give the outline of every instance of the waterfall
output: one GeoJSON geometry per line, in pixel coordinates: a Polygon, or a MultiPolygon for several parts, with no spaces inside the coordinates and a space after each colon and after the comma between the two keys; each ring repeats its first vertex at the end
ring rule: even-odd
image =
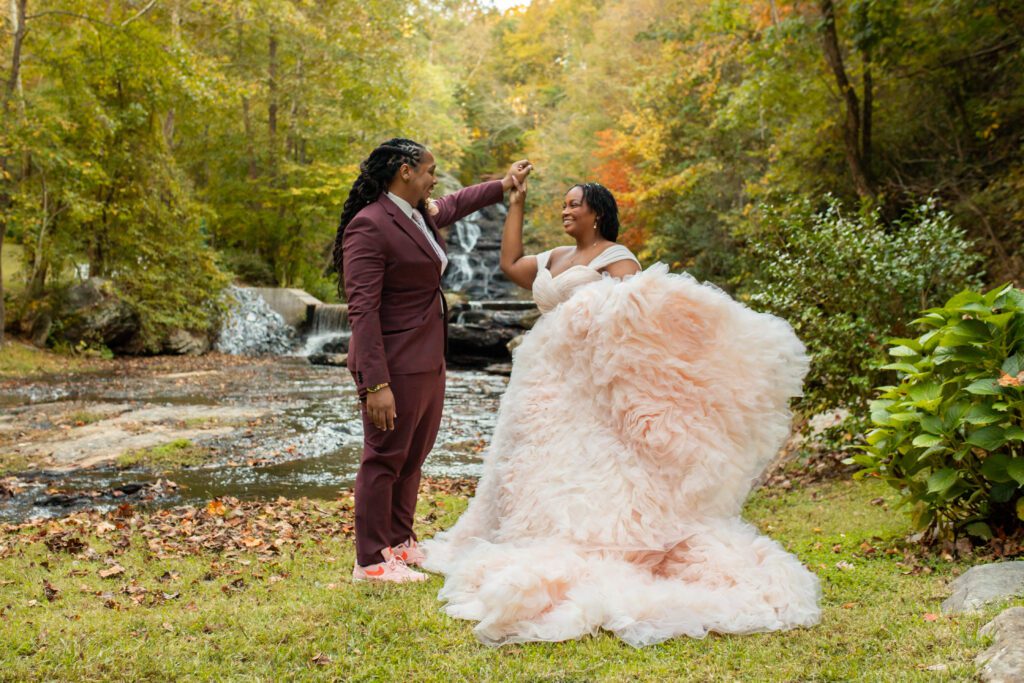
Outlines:
{"type": "Polygon", "coordinates": [[[304,345],[295,355],[308,356],[321,353],[347,353],[349,339],[351,334],[348,324],[347,306],[340,304],[321,304],[314,307],[312,318],[309,322],[304,345]]]}
{"type": "Polygon", "coordinates": [[[235,355],[281,355],[290,353],[295,341],[295,330],[285,322],[281,315],[271,309],[264,299],[258,294],[249,290],[232,286],[226,292],[229,310],[223,321],[215,347],[218,352],[235,355]]]}
{"type": "Polygon", "coordinates": [[[466,312],[478,312],[484,310],[482,302],[470,301],[462,304],[457,314],[455,321],[456,324],[465,324],[466,320],[466,312]]]}
{"type": "Polygon", "coordinates": [[[455,223],[454,237],[456,242],[464,253],[472,252],[483,230],[478,222],[480,214],[477,212],[455,223]]]}
{"type": "Polygon", "coordinates": [[[477,299],[504,299],[515,295],[517,288],[503,276],[500,270],[500,248],[503,226],[507,211],[503,204],[496,204],[482,209],[455,223],[447,239],[449,264],[445,274],[443,286],[446,290],[458,292],[477,299]]]}
{"type": "Polygon", "coordinates": [[[464,253],[449,253],[449,264],[445,274],[445,282],[449,290],[458,291],[463,291],[466,287],[473,279],[474,272],[469,259],[469,255],[464,253]]]}

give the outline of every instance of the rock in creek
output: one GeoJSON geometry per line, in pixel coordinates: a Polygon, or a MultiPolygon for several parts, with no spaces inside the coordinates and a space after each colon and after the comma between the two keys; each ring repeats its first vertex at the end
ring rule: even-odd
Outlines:
{"type": "Polygon", "coordinates": [[[474,308],[467,305],[461,305],[452,309],[452,322],[449,326],[449,360],[458,365],[477,367],[484,367],[497,361],[506,362],[512,358],[508,344],[531,328],[539,316],[539,312],[534,308],[511,310],[484,308],[474,308]]]}
{"type": "Polygon", "coordinates": [[[183,355],[201,355],[209,351],[211,347],[210,341],[207,335],[179,328],[173,328],[163,344],[163,351],[168,354],[183,355]]]}
{"type": "Polygon", "coordinates": [[[309,363],[316,365],[338,366],[343,367],[347,366],[347,353],[320,353],[307,356],[309,363]]]}
{"type": "Polygon", "coordinates": [[[71,507],[85,503],[105,500],[134,501],[150,501],[170,494],[178,490],[178,485],[172,481],[164,479],[160,479],[154,482],[144,483],[131,482],[106,490],[77,491],[73,493],[55,493],[36,501],[37,505],[47,507],[71,507]]]}

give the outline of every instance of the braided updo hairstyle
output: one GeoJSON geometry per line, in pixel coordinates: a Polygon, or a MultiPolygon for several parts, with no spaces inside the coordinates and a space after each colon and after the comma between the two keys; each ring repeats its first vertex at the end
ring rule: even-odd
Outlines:
{"type": "Polygon", "coordinates": [[[598,230],[602,237],[612,242],[616,242],[620,225],[619,221],[617,204],[611,192],[607,188],[597,183],[589,182],[571,186],[581,188],[584,201],[597,216],[596,223],[598,230]]]}
{"type": "Polygon", "coordinates": [[[346,226],[363,208],[377,200],[386,189],[403,163],[414,167],[418,165],[426,149],[422,144],[406,138],[392,138],[379,145],[360,165],[360,174],[354,182],[343,207],[333,248],[333,258],[334,266],[339,275],[339,295],[343,288],[342,274],[343,268],[343,237],[346,226]]]}

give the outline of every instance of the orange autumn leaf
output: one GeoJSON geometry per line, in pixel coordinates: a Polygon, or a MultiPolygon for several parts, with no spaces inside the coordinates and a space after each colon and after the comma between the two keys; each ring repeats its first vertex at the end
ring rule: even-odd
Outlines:
{"type": "Polygon", "coordinates": [[[932,613],[925,613],[923,616],[924,621],[933,622],[939,619],[939,615],[932,613]]]}
{"type": "Polygon", "coordinates": [[[226,508],[222,501],[218,499],[214,499],[209,502],[207,506],[207,512],[212,516],[223,516],[226,512],[226,508]]]}

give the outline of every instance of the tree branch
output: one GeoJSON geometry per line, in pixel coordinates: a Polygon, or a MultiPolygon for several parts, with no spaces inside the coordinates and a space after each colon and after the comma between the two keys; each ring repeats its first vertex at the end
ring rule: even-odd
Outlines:
{"type": "Polygon", "coordinates": [[[97,24],[111,28],[118,28],[117,25],[89,16],[67,11],[59,10],[50,10],[27,16],[25,20],[30,20],[52,15],[58,15],[81,19],[92,23],[97,24]]]}
{"type": "Polygon", "coordinates": [[[121,29],[125,27],[130,23],[143,16],[151,10],[156,4],[158,0],[151,0],[148,5],[143,8],[133,16],[120,24],[121,29]]]}

